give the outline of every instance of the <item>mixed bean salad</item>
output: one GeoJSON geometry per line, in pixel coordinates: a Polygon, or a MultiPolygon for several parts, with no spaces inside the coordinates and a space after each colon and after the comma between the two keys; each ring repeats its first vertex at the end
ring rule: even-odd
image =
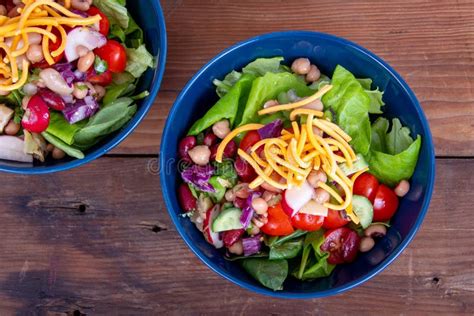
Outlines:
{"type": "Polygon", "coordinates": [[[0,121],[0,159],[31,163],[34,159],[42,163],[49,157],[60,160],[66,156],[80,159],[85,157],[83,152],[122,127],[132,118],[136,111],[136,101],[147,96],[147,91],[136,93],[137,81],[148,68],[154,66],[154,59],[143,44],[143,32],[127,11],[125,0],[65,0],[61,1],[45,0],[9,0],[0,5],[0,121]]]}
{"type": "Polygon", "coordinates": [[[307,58],[297,58],[288,66],[282,64],[282,57],[256,59],[239,71],[234,70],[221,80],[214,80],[219,99],[204,115],[194,123],[179,144],[181,182],[178,188],[178,198],[185,216],[189,218],[203,234],[205,239],[216,248],[222,248],[227,259],[239,262],[248,273],[264,286],[276,290],[282,290],[285,279],[294,278],[305,281],[329,276],[336,266],[353,262],[359,252],[368,252],[373,248],[377,240],[385,235],[402,197],[410,191],[410,179],[417,163],[421,142],[420,135],[413,139],[408,128],[403,126],[398,119],[389,120],[383,117],[383,92],[373,88],[371,79],[359,79],[339,64],[335,69],[331,78],[325,75],[307,58]]]}

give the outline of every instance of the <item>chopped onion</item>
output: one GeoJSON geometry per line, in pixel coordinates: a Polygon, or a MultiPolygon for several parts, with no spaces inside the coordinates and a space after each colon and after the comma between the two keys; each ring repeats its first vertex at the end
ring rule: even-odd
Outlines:
{"type": "Polygon", "coordinates": [[[305,180],[301,187],[293,186],[295,187],[290,188],[285,191],[284,196],[285,201],[289,207],[293,210],[292,216],[296,215],[305,204],[309,202],[312,198],[314,194],[314,190],[312,186],[305,180]]]}
{"type": "Polygon", "coordinates": [[[249,256],[258,253],[261,249],[261,235],[257,235],[253,237],[244,238],[242,239],[242,243],[244,252],[244,256],[249,256]]]}
{"type": "Polygon", "coordinates": [[[328,208],[322,205],[317,203],[315,200],[311,200],[305,204],[300,210],[299,213],[302,213],[307,214],[320,216],[327,217],[328,213],[328,208]]]}
{"type": "Polygon", "coordinates": [[[101,47],[106,44],[107,40],[105,36],[98,32],[89,28],[85,27],[78,27],[70,31],[67,36],[65,51],[65,56],[69,63],[79,58],[77,51],[77,46],[81,45],[91,50],[96,48],[101,47]]]}
{"type": "Polygon", "coordinates": [[[33,156],[25,153],[24,150],[24,141],[18,137],[12,136],[8,136],[0,136],[0,159],[22,162],[29,162],[29,163],[33,162],[33,156]]]}

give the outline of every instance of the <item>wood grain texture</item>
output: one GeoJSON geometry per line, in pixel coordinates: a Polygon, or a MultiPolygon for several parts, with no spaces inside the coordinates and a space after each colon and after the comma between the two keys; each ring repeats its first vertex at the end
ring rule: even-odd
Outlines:
{"type": "Polygon", "coordinates": [[[402,75],[415,92],[429,120],[436,145],[436,151],[438,156],[474,156],[474,2],[469,0],[435,0],[354,1],[311,0],[289,1],[253,1],[249,0],[237,1],[166,0],[162,2],[166,18],[169,44],[168,59],[161,92],[151,112],[133,135],[117,148],[113,153],[156,153],[159,146],[162,128],[169,109],[178,93],[195,72],[220,51],[237,42],[259,34],[282,30],[310,30],[331,33],[359,43],[386,60],[402,75]]]}
{"type": "Polygon", "coordinates": [[[473,195],[469,186],[474,180],[474,175],[465,171],[474,169],[474,161],[461,159],[451,160],[438,160],[438,179],[430,210],[421,230],[406,251],[386,270],[366,284],[347,293],[322,300],[278,300],[254,294],[225,281],[207,268],[191,253],[179,236],[168,217],[161,195],[155,160],[144,158],[103,158],[78,169],[53,175],[33,177],[2,175],[5,185],[0,199],[0,304],[0,314],[80,315],[79,312],[87,315],[187,314],[274,314],[372,314],[383,310],[384,314],[474,314],[474,254],[472,250],[473,217],[467,214],[473,195]]]}

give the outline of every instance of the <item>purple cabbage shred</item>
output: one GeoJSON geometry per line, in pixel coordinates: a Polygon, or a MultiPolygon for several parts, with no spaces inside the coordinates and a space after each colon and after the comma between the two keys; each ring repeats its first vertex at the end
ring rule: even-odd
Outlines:
{"type": "Polygon", "coordinates": [[[283,128],[283,124],[282,120],[278,119],[276,119],[276,120],[272,122],[267,124],[258,130],[258,134],[260,135],[261,139],[271,138],[275,138],[281,136],[281,132],[283,128]]]}
{"type": "Polygon", "coordinates": [[[91,96],[87,96],[81,100],[76,100],[76,102],[72,104],[71,103],[67,104],[66,108],[62,111],[64,116],[69,123],[73,124],[82,120],[90,117],[96,113],[99,109],[99,105],[95,99],[91,96]]]}
{"type": "Polygon", "coordinates": [[[262,244],[260,235],[256,235],[256,236],[246,238],[242,238],[242,243],[244,252],[244,256],[249,256],[257,253],[260,252],[261,248],[261,244],[262,244]]]}
{"type": "Polygon", "coordinates": [[[193,185],[199,190],[203,192],[210,192],[212,193],[216,191],[209,182],[209,180],[214,173],[214,169],[211,165],[202,166],[194,165],[186,169],[181,172],[181,176],[184,181],[193,185]]]}

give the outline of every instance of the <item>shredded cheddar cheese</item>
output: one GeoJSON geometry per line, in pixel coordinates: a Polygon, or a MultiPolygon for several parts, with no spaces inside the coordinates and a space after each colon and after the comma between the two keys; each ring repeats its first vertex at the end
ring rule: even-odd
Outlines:
{"type": "Polygon", "coordinates": [[[69,10],[71,6],[71,0],[64,0],[64,6],[51,0],[23,0],[24,8],[18,8],[19,16],[11,18],[0,16],[0,51],[3,51],[3,59],[0,65],[0,91],[12,91],[22,87],[26,83],[28,76],[29,63],[24,56],[31,45],[27,34],[32,33],[40,34],[42,38],[41,46],[45,60],[52,66],[55,62],[54,58],[61,55],[65,51],[67,34],[63,26],[86,26],[93,25],[101,20],[100,15],[92,16],[85,18],[69,10]],[[51,52],[49,49],[49,41],[56,42],[60,39],[61,43],[57,49],[51,52]],[[60,38],[52,32],[55,27],[59,33],[60,38]],[[16,59],[22,57],[21,67],[20,68],[16,59]],[[7,45],[5,40],[11,38],[11,44],[7,45]],[[21,69],[21,77],[19,74],[19,69],[21,69]]]}

